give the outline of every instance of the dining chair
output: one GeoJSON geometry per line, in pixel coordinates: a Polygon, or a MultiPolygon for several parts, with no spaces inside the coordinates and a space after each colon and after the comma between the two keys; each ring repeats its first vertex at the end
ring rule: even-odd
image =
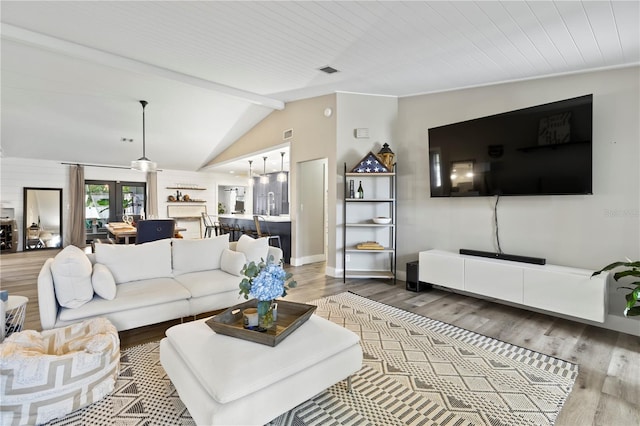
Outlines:
{"type": "Polygon", "coordinates": [[[136,229],[136,244],[140,244],[144,243],[173,237],[175,230],[175,221],[172,219],[154,219],[152,220],[142,220],[137,222],[136,229]]]}
{"type": "Polygon", "coordinates": [[[212,236],[212,232],[215,232],[215,235],[218,236],[218,228],[215,224],[214,222],[208,214],[204,212],[201,213],[202,217],[203,223],[205,227],[204,234],[203,233],[204,238],[209,238],[212,236]]]}

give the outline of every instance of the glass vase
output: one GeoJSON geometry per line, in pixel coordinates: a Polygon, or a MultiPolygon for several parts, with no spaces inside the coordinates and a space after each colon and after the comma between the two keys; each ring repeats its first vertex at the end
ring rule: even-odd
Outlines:
{"type": "Polygon", "coordinates": [[[260,329],[265,331],[273,327],[275,323],[274,319],[273,310],[273,305],[272,301],[258,301],[257,305],[258,315],[258,326],[260,329]]]}

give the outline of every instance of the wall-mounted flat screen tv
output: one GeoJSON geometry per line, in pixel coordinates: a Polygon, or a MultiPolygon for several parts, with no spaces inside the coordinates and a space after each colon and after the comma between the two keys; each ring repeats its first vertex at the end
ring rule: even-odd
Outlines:
{"type": "Polygon", "coordinates": [[[592,193],[592,94],[579,97],[428,129],[431,197],[451,197],[509,195],[567,195],[592,193]]]}

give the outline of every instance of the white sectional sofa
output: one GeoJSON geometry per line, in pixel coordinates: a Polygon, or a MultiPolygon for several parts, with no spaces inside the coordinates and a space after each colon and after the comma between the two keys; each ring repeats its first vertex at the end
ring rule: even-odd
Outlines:
{"type": "Polygon", "coordinates": [[[240,271],[247,262],[265,260],[272,255],[277,263],[282,259],[282,251],[278,248],[269,246],[266,238],[253,239],[245,235],[236,243],[229,243],[228,234],[217,237],[196,240],[182,239],[168,239],[137,245],[96,244],[96,254],[86,254],[77,247],[68,246],[55,257],[47,260],[41,269],[38,279],[38,296],[42,330],[65,326],[91,318],[104,317],[110,320],[119,331],[212,311],[228,307],[244,301],[239,293],[240,271]]]}

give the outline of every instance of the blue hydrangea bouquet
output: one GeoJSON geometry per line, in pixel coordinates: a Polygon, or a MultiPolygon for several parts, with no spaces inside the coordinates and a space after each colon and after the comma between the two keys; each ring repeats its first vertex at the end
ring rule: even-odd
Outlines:
{"type": "Polygon", "coordinates": [[[261,331],[269,329],[274,325],[273,310],[274,300],[279,297],[285,297],[289,289],[296,287],[297,283],[292,279],[292,274],[284,270],[281,262],[275,264],[273,256],[270,256],[265,263],[263,259],[257,264],[253,261],[245,265],[241,271],[244,277],[240,284],[240,294],[243,294],[245,299],[254,298],[258,301],[257,305],[259,328],[261,331]]]}

